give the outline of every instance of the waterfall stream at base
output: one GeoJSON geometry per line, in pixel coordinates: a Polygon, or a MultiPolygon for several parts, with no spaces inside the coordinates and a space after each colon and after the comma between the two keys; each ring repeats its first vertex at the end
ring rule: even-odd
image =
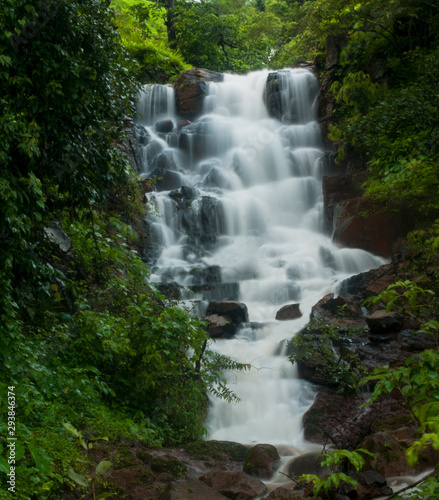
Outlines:
{"type": "Polygon", "coordinates": [[[208,419],[209,439],[234,441],[245,444],[268,443],[289,448],[292,455],[307,450],[307,443],[303,440],[301,422],[303,414],[311,404],[315,393],[311,385],[299,379],[285,352],[286,342],[307,323],[312,306],[329,292],[336,292],[342,279],[381,265],[384,260],[359,249],[339,248],[323,230],[323,199],[321,183],[325,155],[319,126],[314,117],[319,85],[313,74],[305,68],[275,72],[275,83],[281,91],[278,96],[279,119],[271,117],[264,101],[269,102],[267,80],[273,79],[273,73],[262,71],[242,76],[226,75],[222,83],[206,83],[202,115],[191,123],[176,115],[172,87],[156,85],[145,87],[138,102],[140,139],[144,176],[157,178],[155,190],[147,195],[154,212],[149,216],[151,281],[162,285],[169,284],[182,290],[184,300],[198,303],[198,310],[203,314],[210,300],[238,300],[247,306],[250,322],[242,325],[235,338],[216,341],[212,348],[252,367],[251,371],[230,374],[230,387],[240,398],[240,403],[232,404],[212,398],[208,419]],[[300,302],[301,318],[287,321],[275,321],[276,313],[283,305],[300,302]]]}

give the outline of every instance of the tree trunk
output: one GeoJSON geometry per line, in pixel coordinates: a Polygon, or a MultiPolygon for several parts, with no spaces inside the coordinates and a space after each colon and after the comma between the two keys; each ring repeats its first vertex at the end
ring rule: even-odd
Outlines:
{"type": "Polygon", "coordinates": [[[172,48],[176,48],[176,31],[173,19],[174,17],[175,0],[167,0],[167,19],[165,23],[167,30],[168,41],[171,47],[172,48]]]}

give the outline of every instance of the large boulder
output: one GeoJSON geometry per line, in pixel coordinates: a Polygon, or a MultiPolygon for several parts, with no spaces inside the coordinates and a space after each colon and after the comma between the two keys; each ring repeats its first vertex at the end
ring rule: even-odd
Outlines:
{"type": "Polygon", "coordinates": [[[211,314],[204,318],[208,323],[207,331],[210,337],[215,339],[222,338],[232,338],[236,334],[237,330],[237,326],[226,316],[220,316],[216,314],[211,314]]]}
{"type": "Polygon", "coordinates": [[[262,495],[266,493],[267,489],[264,483],[256,478],[249,475],[243,472],[217,471],[212,471],[203,475],[199,479],[210,487],[224,495],[230,499],[249,500],[262,495]]]}
{"type": "Polygon", "coordinates": [[[193,68],[179,76],[174,85],[176,100],[176,108],[178,113],[183,117],[187,119],[192,120],[200,114],[204,98],[207,94],[208,82],[221,82],[224,78],[223,74],[205,69],[193,68]]]}
{"type": "Polygon", "coordinates": [[[375,433],[365,438],[361,443],[360,447],[364,448],[375,455],[375,459],[366,456],[366,467],[371,469],[386,477],[409,475],[416,475],[435,467],[439,459],[439,452],[432,449],[431,447],[424,450],[420,453],[418,462],[414,469],[407,464],[406,451],[415,439],[415,427],[406,427],[395,431],[384,431],[375,433]]]}
{"type": "Polygon", "coordinates": [[[322,458],[318,453],[311,452],[299,456],[292,459],[288,465],[288,475],[296,480],[299,480],[300,476],[304,474],[313,474],[317,475],[322,476],[327,473],[330,469],[321,466],[322,458]]]}
{"type": "Polygon", "coordinates": [[[249,449],[244,464],[243,471],[248,474],[263,479],[270,479],[273,474],[277,469],[280,461],[280,457],[276,447],[270,444],[259,444],[249,449]]]}
{"type": "Polygon", "coordinates": [[[303,315],[301,311],[300,310],[300,304],[290,304],[284,306],[279,310],[277,311],[275,319],[280,321],[291,320],[299,318],[303,315]]]}
{"type": "Polygon", "coordinates": [[[386,310],[378,310],[370,315],[366,316],[366,322],[372,334],[395,333],[401,330],[402,326],[402,319],[400,315],[396,312],[391,312],[387,313],[386,310]]]}
{"type": "Polygon", "coordinates": [[[225,316],[231,319],[232,322],[236,324],[244,323],[248,323],[249,319],[247,306],[243,303],[234,301],[211,301],[208,306],[207,311],[207,315],[214,314],[221,316],[225,316]]]}
{"type": "Polygon", "coordinates": [[[207,500],[205,499],[214,500],[226,500],[226,497],[201,481],[193,479],[182,481],[175,481],[166,485],[163,491],[157,496],[157,500],[207,500]]]}

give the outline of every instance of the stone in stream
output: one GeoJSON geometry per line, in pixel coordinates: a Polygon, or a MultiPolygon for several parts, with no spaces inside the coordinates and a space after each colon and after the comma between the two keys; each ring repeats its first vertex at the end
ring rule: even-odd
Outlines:
{"type": "Polygon", "coordinates": [[[159,133],[167,133],[172,132],[174,125],[173,121],[170,119],[165,119],[160,121],[155,124],[156,131],[159,133]]]}
{"type": "Polygon", "coordinates": [[[207,311],[207,315],[213,314],[217,314],[219,316],[228,316],[234,324],[247,323],[249,322],[248,310],[246,305],[240,302],[232,301],[211,301],[208,306],[207,311]]]}
{"type": "Polygon", "coordinates": [[[300,304],[290,304],[282,307],[281,309],[277,311],[275,319],[278,320],[284,321],[285,320],[291,320],[299,318],[302,316],[302,312],[300,310],[300,304]]]}
{"type": "Polygon", "coordinates": [[[279,466],[280,461],[280,457],[276,447],[270,444],[259,444],[249,449],[246,456],[244,464],[243,471],[248,474],[263,479],[270,479],[279,466]]]}
{"type": "Polygon", "coordinates": [[[207,94],[208,82],[220,82],[224,80],[224,75],[220,73],[206,69],[200,68],[193,68],[180,75],[174,85],[177,112],[183,117],[191,120],[198,116],[201,112],[204,98],[207,94]]]}

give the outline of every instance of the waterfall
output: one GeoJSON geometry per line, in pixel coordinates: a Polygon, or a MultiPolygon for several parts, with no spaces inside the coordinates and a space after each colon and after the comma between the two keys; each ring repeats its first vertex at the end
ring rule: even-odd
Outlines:
{"type": "Polygon", "coordinates": [[[339,248],[323,230],[323,200],[321,183],[324,157],[320,129],[314,118],[318,88],[316,78],[305,68],[272,73],[261,71],[242,76],[226,75],[223,82],[207,84],[202,115],[192,123],[184,122],[175,114],[171,87],[148,86],[141,95],[138,107],[142,132],[144,177],[158,176],[156,190],[147,196],[152,209],[149,221],[155,244],[151,282],[177,284],[183,291],[183,298],[188,301],[197,300],[202,313],[210,300],[236,299],[246,304],[250,320],[233,339],[218,340],[212,348],[253,366],[252,371],[230,374],[231,387],[242,400],[236,405],[212,398],[208,420],[209,438],[241,442],[245,444],[264,443],[304,447],[301,426],[302,415],[313,401],[314,391],[311,385],[297,378],[295,370],[284,353],[285,341],[307,323],[312,306],[327,293],[336,292],[341,281],[350,276],[381,265],[382,259],[358,249],[339,248]],[[275,320],[276,313],[283,305],[300,302],[301,318],[282,322],[275,320]],[[269,95],[270,84],[281,90],[278,94],[269,95]]]}

